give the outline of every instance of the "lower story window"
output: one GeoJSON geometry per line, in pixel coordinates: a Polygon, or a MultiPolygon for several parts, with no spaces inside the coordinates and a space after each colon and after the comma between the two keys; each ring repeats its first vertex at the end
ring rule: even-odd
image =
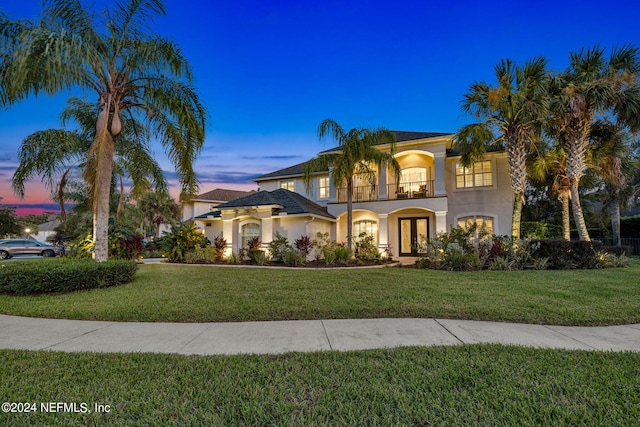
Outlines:
{"type": "Polygon", "coordinates": [[[493,217],[487,216],[467,216],[465,217],[459,218],[457,223],[458,227],[465,229],[465,230],[471,228],[474,224],[477,225],[475,233],[476,238],[481,234],[493,234],[494,230],[494,221],[493,217]]]}
{"type": "Polygon", "coordinates": [[[370,220],[363,220],[354,222],[353,232],[353,236],[357,239],[360,234],[365,233],[373,237],[375,245],[376,243],[377,245],[378,226],[377,222],[370,220]]]}
{"type": "Polygon", "coordinates": [[[250,240],[255,237],[260,238],[260,224],[256,223],[247,223],[241,227],[242,235],[242,248],[247,248],[250,240]]]}

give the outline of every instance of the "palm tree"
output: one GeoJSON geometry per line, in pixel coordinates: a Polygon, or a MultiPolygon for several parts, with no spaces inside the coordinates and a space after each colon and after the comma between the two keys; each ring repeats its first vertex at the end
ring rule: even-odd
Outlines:
{"type": "MultiPolygon", "coordinates": [[[[19,164],[12,178],[13,191],[22,198],[25,193],[25,182],[36,176],[41,176],[47,186],[55,193],[54,197],[60,203],[62,224],[66,224],[65,197],[65,189],[73,170],[77,167],[83,170],[86,166],[86,154],[95,138],[95,122],[98,112],[94,105],[76,98],[71,98],[61,116],[63,126],[70,121],[77,123],[80,129],[76,131],[60,130],[51,129],[37,132],[26,137],[23,141],[18,154],[19,164]]],[[[122,177],[127,174],[133,182],[132,192],[140,192],[140,188],[148,188],[151,182],[158,191],[167,191],[166,181],[161,168],[152,156],[149,144],[149,130],[132,116],[122,118],[125,125],[118,139],[119,143],[116,147],[115,153],[114,169],[122,184],[122,177]]],[[[121,200],[123,195],[123,189],[121,184],[121,200]]]]}
{"type": "Polygon", "coordinates": [[[507,153],[512,189],[514,193],[514,202],[512,218],[512,235],[514,239],[519,239],[522,210],[525,200],[524,194],[527,187],[526,161],[528,148],[537,144],[540,138],[541,121],[546,111],[546,105],[544,96],[547,78],[546,62],[545,58],[533,58],[522,67],[518,67],[510,60],[502,60],[495,68],[497,86],[491,86],[484,82],[473,83],[464,97],[462,109],[479,121],[464,127],[457,132],[455,139],[455,146],[460,152],[462,165],[467,167],[483,159],[487,151],[503,146],[507,153]]]}
{"type": "Polygon", "coordinates": [[[564,240],[570,240],[570,190],[566,173],[566,153],[562,144],[546,144],[545,147],[541,147],[530,162],[527,170],[530,178],[535,184],[547,187],[547,195],[550,199],[557,197],[561,204],[561,212],[563,235],[564,240]]]}
{"type": "Polygon", "coordinates": [[[570,64],[567,70],[552,79],[550,89],[552,112],[558,130],[566,141],[567,167],[566,171],[570,189],[573,214],[580,240],[590,240],[582,210],[579,192],[580,180],[585,174],[593,127],[597,117],[611,114],[620,127],[630,126],[638,129],[640,110],[640,88],[637,83],[637,76],[640,66],[637,49],[629,45],[613,50],[608,60],[605,56],[604,50],[599,48],[587,49],[570,55],[570,64]]]}
{"type": "Polygon", "coordinates": [[[620,129],[613,123],[597,121],[594,125],[591,139],[593,143],[592,149],[596,172],[602,180],[602,185],[605,193],[604,204],[609,211],[614,245],[618,247],[621,243],[620,226],[620,214],[621,206],[627,205],[630,199],[640,193],[636,180],[638,176],[638,162],[633,153],[630,134],[620,129]]]}
{"type": "Polygon", "coordinates": [[[313,189],[313,178],[316,171],[331,169],[331,181],[336,188],[347,187],[347,243],[350,250],[352,247],[352,207],[354,176],[360,176],[373,187],[376,185],[377,177],[372,165],[377,165],[379,171],[383,167],[391,167],[397,183],[400,176],[400,167],[394,156],[395,152],[395,134],[386,129],[353,128],[347,132],[333,119],[328,118],[321,122],[318,128],[318,135],[320,139],[330,135],[338,142],[339,146],[335,152],[322,154],[306,163],[303,179],[308,193],[313,189]],[[384,143],[389,151],[381,151],[375,147],[384,143]]]}
{"type": "Polygon", "coordinates": [[[52,94],[75,88],[95,93],[99,113],[95,122],[96,133],[88,152],[85,171],[93,196],[95,259],[104,262],[108,256],[108,232],[109,196],[114,157],[122,126],[121,116],[135,117],[146,123],[165,148],[181,179],[182,193],[186,196],[197,193],[197,179],[193,170],[193,162],[203,146],[206,113],[192,85],[192,73],[188,62],[174,43],[158,35],[146,33],[148,21],[155,15],[165,15],[165,6],[161,0],[128,0],[115,3],[113,9],[96,16],[78,0],[49,0],[45,4],[41,20],[35,24],[25,20],[11,21],[4,16],[0,17],[0,44],[3,48],[0,64],[0,103],[8,105],[41,93],[52,94]]]}
{"type": "Polygon", "coordinates": [[[139,206],[145,219],[149,221],[149,223],[155,225],[155,237],[160,237],[160,226],[163,224],[168,224],[179,219],[180,208],[173,198],[168,193],[160,192],[148,192],[139,200],[139,206]]]}

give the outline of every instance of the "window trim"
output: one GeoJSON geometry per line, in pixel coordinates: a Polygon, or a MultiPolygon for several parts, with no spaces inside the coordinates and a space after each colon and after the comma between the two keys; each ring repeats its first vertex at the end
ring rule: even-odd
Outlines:
{"type": "Polygon", "coordinates": [[[487,189],[492,189],[496,188],[496,165],[494,159],[487,159],[476,163],[468,168],[462,167],[460,162],[458,161],[455,162],[453,171],[454,175],[454,185],[456,191],[469,191],[487,189]],[[491,180],[491,185],[484,185],[476,186],[475,183],[476,175],[480,175],[480,173],[476,173],[475,170],[476,166],[487,162],[490,166],[491,170],[489,173],[485,172],[482,173],[483,177],[486,174],[490,174],[491,180]],[[463,178],[470,174],[464,173],[459,176],[458,171],[460,167],[464,170],[472,169],[471,176],[474,184],[470,186],[466,186],[458,187],[458,177],[461,176],[463,178]]]}
{"type": "Polygon", "coordinates": [[[295,180],[281,180],[279,184],[281,189],[286,189],[293,192],[295,191],[295,180]],[[292,189],[289,188],[289,185],[291,185],[292,189]]]}
{"type": "MultiPolygon", "coordinates": [[[[482,217],[483,223],[487,220],[491,220],[491,224],[492,230],[488,233],[495,234],[496,226],[496,219],[495,215],[478,213],[476,214],[468,214],[457,218],[455,223],[457,227],[461,227],[459,223],[464,219],[466,224],[468,218],[473,218],[473,223],[477,224],[477,219],[482,217]]],[[[475,233],[475,238],[478,239],[478,229],[475,233]]],[[[466,225],[462,228],[466,229],[466,225]]]]}
{"type": "Polygon", "coordinates": [[[331,198],[330,197],[330,185],[331,187],[330,179],[327,175],[326,177],[319,177],[318,180],[318,199],[322,199],[322,200],[331,198]],[[325,188],[326,190],[326,195],[322,197],[322,189],[325,188]],[[322,183],[323,180],[326,180],[326,186],[323,186],[322,183]]]}

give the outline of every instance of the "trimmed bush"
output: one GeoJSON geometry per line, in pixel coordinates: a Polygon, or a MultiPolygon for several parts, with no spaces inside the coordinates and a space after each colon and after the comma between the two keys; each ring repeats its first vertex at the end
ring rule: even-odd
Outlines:
{"type": "Polygon", "coordinates": [[[197,246],[194,250],[186,252],[184,262],[188,264],[210,264],[214,263],[219,260],[217,251],[214,247],[210,246],[201,247],[197,246]]]}
{"type": "Polygon", "coordinates": [[[549,258],[548,269],[568,269],[575,268],[590,269],[598,267],[598,254],[602,247],[602,243],[595,241],[577,241],[555,240],[533,240],[532,243],[540,244],[533,253],[534,258],[549,258]]]}
{"type": "Polygon", "coordinates": [[[0,264],[0,290],[9,293],[22,295],[55,292],[69,292],[114,286],[130,282],[134,280],[138,266],[135,261],[125,260],[112,260],[102,263],[98,263],[92,260],[63,258],[59,259],[15,262],[0,264]]]}

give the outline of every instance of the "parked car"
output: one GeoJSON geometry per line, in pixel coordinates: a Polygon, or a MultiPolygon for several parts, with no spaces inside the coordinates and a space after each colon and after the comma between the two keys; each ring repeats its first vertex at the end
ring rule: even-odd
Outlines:
{"type": "Polygon", "coordinates": [[[4,240],[0,240],[0,259],[7,259],[12,257],[15,255],[27,255],[27,254],[43,256],[44,257],[53,257],[60,254],[60,248],[56,246],[41,242],[36,240],[24,239],[6,239],[4,240]]]}

